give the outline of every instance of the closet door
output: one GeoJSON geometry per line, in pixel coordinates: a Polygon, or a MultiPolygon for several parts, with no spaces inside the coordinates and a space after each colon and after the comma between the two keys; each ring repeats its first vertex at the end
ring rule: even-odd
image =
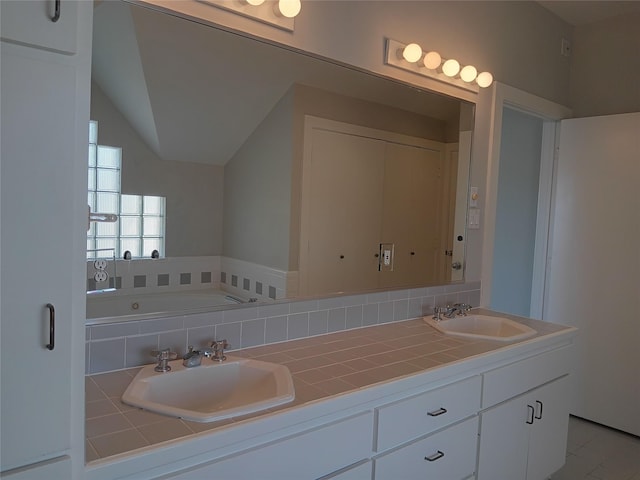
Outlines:
{"type": "Polygon", "coordinates": [[[442,209],[448,199],[442,196],[445,186],[442,174],[443,151],[435,147],[431,149],[394,143],[386,143],[385,163],[381,242],[394,243],[394,254],[393,271],[382,271],[380,276],[382,287],[396,287],[420,284],[437,284],[438,263],[444,251],[440,244],[440,237],[438,233],[442,230],[442,209]]]}
{"type": "Polygon", "coordinates": [[[378,284],[378,258],[381,218],[384,167],[385,145],[383,141],[327,130],[313,129],[309,193],[310,204],[309,215],[308,245],[300,247],[307,248],[308,266],[306,272],[308,289],[306,293],[321,294],[359,291],[376,288],[378,284]]]}

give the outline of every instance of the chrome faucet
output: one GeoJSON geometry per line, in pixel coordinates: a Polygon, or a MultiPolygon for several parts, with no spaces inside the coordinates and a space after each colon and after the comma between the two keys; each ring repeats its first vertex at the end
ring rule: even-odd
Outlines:
{"type": "Polygon", "coordinates": [[[468,311],[472,308],[471,305],[464,303],[456,303],[453,305],[447,305],[444,307],[434,307],[434,314],[432,318],[435,320],[439,321],[443,320],[441,314],[450,319],[453,318],[457,315],[466,316],[468,311]]]}
{"type": "Polygon", "coordinates": [[[202,361],[202,357],[210,357],[213,353],[211,349],[207,348],[200,350],[194,350],[193,346],[189,346],[188,351],[183,357],[183,366],[190,368],[200,366],[202,361]]]}

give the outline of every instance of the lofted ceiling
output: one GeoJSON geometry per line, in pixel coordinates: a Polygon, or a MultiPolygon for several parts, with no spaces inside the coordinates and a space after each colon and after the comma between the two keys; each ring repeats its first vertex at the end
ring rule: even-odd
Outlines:
{"type": "Polygon", "coordinates": [[[93,79],[150,148],[162,159],[222,165],[228,161],[293,84],[298,83],[423,114],[445,121],[458,121],[459,101],[432,94],[278,47],[122,2],[100,2],[94,9],[93,79]]]}
{"type": "Polygon", "coordinates": [[[552,0],[550,1],[539,1],[537,2],[568,23],[574,26],[585,25],[617,16],[635,13],[640,13],[640,1],[629,0],[625,1],[611,0],[606,1],[598,0],[585,1],[575,0],[552,0]]]}

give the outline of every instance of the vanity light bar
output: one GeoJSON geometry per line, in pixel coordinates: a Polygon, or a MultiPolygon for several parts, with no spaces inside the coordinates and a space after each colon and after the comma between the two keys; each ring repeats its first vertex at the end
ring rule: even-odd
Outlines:
{"type": "Polygon", "coordinates": [[[434,51],[426,52],[416,43],[404,44],[391,39],[386,39],[386,64],[455,86],[475,93],[479,92],[479,88],[489,87],[493,81],[492,73],[486,72],[479,73],[473,65],[461,66],[456,59],[443,59],[439,53],[434,51]]]}
{"type": "Polygon", "coordinates": [[[301,0],[199,0],[199,1],[221,9],[227,10],[258,21],[289,31],[294,31],[294,17],[300,13],[301,7],[301,0]]]}

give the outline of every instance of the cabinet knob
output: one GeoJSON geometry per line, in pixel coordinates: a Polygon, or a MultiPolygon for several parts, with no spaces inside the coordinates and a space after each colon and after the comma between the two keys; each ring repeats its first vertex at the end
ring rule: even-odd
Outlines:
{"type": "Polygon", "coordinates": [[[344,259],[346,257],[344,255],[340,255],[339,257],[340,259],[344,259]]]}

